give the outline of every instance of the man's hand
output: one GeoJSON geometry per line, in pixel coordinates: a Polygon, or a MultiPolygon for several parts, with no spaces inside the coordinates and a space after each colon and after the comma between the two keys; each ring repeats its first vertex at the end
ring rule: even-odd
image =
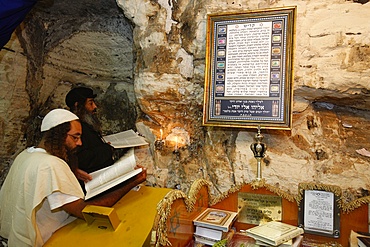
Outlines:
{"type": "Polygon", "coordinates": [[[92,180],[92,176],[90,175],[86,172],[82,170],[77,168],[75,171],[75,176],[78,177],[76,178],[85,182],[87,182],[91,180],[92,180]]]}

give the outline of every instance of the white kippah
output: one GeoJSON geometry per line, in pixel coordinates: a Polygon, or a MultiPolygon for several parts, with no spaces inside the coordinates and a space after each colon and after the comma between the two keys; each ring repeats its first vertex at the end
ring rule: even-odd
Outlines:
{"type": "Polygon", "coordinates": [[[41,132],[46,131],[63,123],[64,123],[79,119],[76,115],[69,111],[64,109],[55,109],[51,111],[44,117],[44,118],[41,125],[41,132]]]}

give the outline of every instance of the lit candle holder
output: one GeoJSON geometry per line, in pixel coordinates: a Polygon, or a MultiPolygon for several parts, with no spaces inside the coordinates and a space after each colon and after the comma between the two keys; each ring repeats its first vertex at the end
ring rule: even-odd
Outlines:
{"type": "Polygon", "coordinates": [[[155,140],[154,144],[156,149],[158,150],[162,150],[164,146],[165,141],[163,139],[163,131],[164,130],[160,129],[160,138],[159,140],[155,140]]]}
{"type": "Polygon", "coordinates": [[[175,139],[175,147],[173,153],[175,156],[175,160],[178,161],[180,160],[180,153],[178,149],[178,136],[176,136],[175,139]]]}

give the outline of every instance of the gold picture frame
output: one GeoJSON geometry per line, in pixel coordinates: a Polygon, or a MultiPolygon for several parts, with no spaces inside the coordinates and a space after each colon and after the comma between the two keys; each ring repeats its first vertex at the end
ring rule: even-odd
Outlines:
{"type": "Polygon", "coordinates": [[[295,30],[296,6],[251,11],[243,13],[209,14],[207,20],[206,60],[203,117],[203,126],[209,126],[253,128],[260,126],[267,129],[291,129],[292,122],[293,76],[293,54],[295,38],[295,30]]]}

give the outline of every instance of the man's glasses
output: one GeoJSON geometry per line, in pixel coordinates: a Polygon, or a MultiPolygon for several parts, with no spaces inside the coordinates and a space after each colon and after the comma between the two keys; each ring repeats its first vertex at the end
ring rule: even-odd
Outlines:
{"type": "Polygon", "coordinates": [[[67,133],[68,136],[72,137],[72,139],[76,142],[81,139],[81,135],[75,135],[69,134],[67,133]]]}

